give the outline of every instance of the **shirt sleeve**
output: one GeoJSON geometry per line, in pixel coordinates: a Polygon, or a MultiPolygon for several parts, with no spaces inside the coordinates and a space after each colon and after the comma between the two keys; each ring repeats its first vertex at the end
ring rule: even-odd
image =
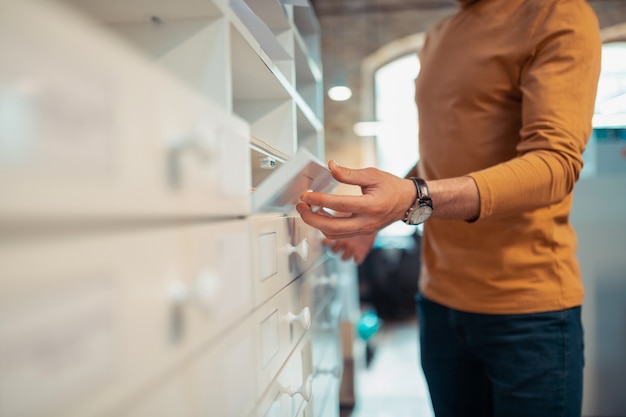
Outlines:
{"type": "Polygon", "coordinates": [[[530,210],[559,202],[572,192],[583,165],[582,154],[591,133],[591,126],[600,67],[601,45],[597,19],[591,8],[582,0],[554,1],[544,10],[529,38],[530,56],[521,71],[520,86],[522,93],[522,125],[516,158],[489,168],[469,174],[477,184],[481,200],[481,209],[479,219],[496,214],[505,214],[530,210]]]}

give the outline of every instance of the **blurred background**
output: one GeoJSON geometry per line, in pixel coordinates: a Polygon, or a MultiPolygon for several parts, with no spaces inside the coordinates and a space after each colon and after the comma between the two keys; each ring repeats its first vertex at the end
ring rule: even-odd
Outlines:
{"type": "MultiPolygon", "coordinates": [[[[419,60],[416,54],[424,40],[424,34],[445,16],[455,12],[455,0],[359,0],[349,1],[313,0],[313,5],[320,20],[324,69],[325,111],[324,116],[327,157],[350,167],[374,166],[403,176],[417,158],[417,110],[413,105],[414,79],[419,71],[419,60]],[[328,94],[335,86],[346,86],[352,93],[335,101],[328,94]]],[[[614,387],[626,384],[626,285],[626,227],[623,215],[626,211],[626,57],[626,0],[588,0],[599,20],[604,46],[593,133],[584,156],[585,165],[577,192],[572,218],[579,236],[579,250],[587,294],[583,311],[587,337],[587,363],[585,371],[585,416],[626,416],[626,402],[614,387]]],[[[362,302],[385,319],[380,332],[370,343],[379,346],[380,368],[376,358],[364,377],[369,384],[367,399],[380,393],[377,406],[364,407],[363,416],[410,415],[429,415],[424,386],[414,359],[418,351],[414,324],[410,320],[411,291],[416,285],[411,277],[419,264],[419,231],[416,237],[411,229],[397,223],[385,230],[377,241],[373,252],[359,269],[362,302]],[[377,386],[373,381],[386,381],[377,386]],[[391,383],[398,390],[388,389],[391,383]],[[416,388],[407,392],[407,385],[416,388]],[[394,412],[379,411],[385,408],[394,412]]],[[[347,186],[342,192],[357,192],[347,186]]]]}

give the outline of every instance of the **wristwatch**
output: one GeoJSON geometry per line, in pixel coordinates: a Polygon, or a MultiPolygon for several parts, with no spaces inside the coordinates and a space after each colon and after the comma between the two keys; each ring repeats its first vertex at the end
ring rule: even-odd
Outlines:
{"type": "Polygon", "coordinates": [[[411,179],[415,185],[417,192],[417,196],[415,201],[411,207],[406,212],[403,221],[409,225],[418,225],[426,221],[431,216],[433,209],[433,204],[426,182],[421,178],[411,177],[411,179]]]}

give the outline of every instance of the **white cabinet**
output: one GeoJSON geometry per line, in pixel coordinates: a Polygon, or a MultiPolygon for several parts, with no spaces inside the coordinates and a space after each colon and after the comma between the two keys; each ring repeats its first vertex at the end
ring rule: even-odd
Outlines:
{"type": "Polygon", "coordinates": [[[250,202],[257,186],[302,147],[324,160],[319,29],[312,8],[278,0],[0,0],[0,321],[0,415],[8,417],[201,416],[320,416],[339,407],[334,395],[341,370],[338,354],[337,311],[341,309],[336,261],[326,253],[321,234],[304,224],[295,213],[253,214],[250,202]]]}
{"type": "Polygon", "coordinates": [[[207,216],[247,215],[250,211],[249,127],[246,123],[195,91],[188,89],[170,74],[142,59],[131,48],[79,18],[50,3],[29,1],[16,4],[1,2],[0,49],[0,100],[3,116],[0,128],[0,217],[10,223],[98,221],[102,222],[207,216]]]}

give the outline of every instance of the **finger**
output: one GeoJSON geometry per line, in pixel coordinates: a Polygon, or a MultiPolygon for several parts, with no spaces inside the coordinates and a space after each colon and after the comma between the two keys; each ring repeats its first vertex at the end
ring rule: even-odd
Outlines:
{"type": "Polygon", "coordinates": [[[303,203],[297,203],[296,208],[304,222],[321,231],[328,239],[335,240],[364,235],[371,233],[363,228],[362,220],[359,218],[340,218],[328,217],[322,214],[314,213],[308,205],[303,203]]]}
{"type": "Polygon", "coordinates": [[[312,211],[319,215],[330,218],[334,218],[335,216],[327,211],[323,208],[322,208],[316,212],[313,209],[312,211]]]}
{"type": "Polygon", "coordinates": [[[357,196],[351,195],[343,195],[327,194],[316,192],[306,192],[300,199],[311,206],[319,206],[339,212],[344,213],[358,213],[367,212],[367,209],[373,207],[374,203],[370,195],[361,195],[357,196]]]}
{"type": "Polygon", "coordinates": [[[371,173],[373,172],[371,168],[357,169],[353,169],[341,166],[335,161],[331,160],[328,165],[334,178],[339,181],[346,184],[361,186],[364,186],[372,184],[373,180],[371,173]]]}

